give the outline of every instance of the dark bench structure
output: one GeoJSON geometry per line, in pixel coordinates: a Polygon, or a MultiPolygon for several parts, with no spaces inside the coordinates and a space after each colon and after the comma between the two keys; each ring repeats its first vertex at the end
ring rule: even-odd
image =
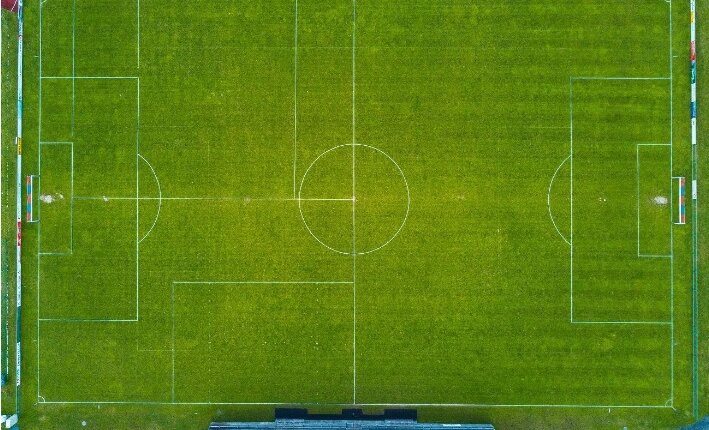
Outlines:
{"type": "Polygon", "coordinates": [[[209,430],[319,430],[327,429],[338,430],[377,430],[381,429],[398,430],[495,430],[491,424],[452,424],[418,423],[416,410],[398,409],[385,410],[382,414],[366,414],[360,409],[344,409],[341,414],[310,414],[307,409],[276,409],[274,422],[214,422],[209,426],[209,430]]]}

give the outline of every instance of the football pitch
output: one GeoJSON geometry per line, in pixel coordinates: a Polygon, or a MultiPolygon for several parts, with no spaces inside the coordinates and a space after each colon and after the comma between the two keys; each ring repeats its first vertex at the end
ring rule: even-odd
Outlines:
{"type": "MultiPolygon", "coordinates": [[[[426,420],[489,422],[500,428],[670,428],[693,422],[693,401],[706,413],[706,395],[693,397],[691,217],[680,219],[681,179],[692,180],[689,120],[689,3],[674,0],[394,1],[342,0],[193,1],[143,0],[26,0],[25,35],[23,174],[32,177],[32,220],[23,227],[22,428],[53,429],[86,428],[204,429],[210,420],[268,418],[274,407],[298,405],[331,410],[354,405],[370,409],[418,408],[426,420]]],[[[3,132],[3,182],[14,173],[11,133],[3,132]]],[[[3,238],[12,240],[14,221],[3,214],[3,238]]],[[[3,185],[3,210],[15,193],[3,185]]],[[[696,203],[686,191],[687,212],[696,203]]]]}

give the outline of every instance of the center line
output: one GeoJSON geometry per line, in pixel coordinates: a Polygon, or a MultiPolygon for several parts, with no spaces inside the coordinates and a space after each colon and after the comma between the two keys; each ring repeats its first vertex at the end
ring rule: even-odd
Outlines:
{"type": "Polygon", "coordinates": [[[297,197],[296,187],[297,145],[297,122],[298,118],[297,111],[297,86],[298,48],[298,0],[295,0],[294,25],[294,81],[293,79],[294,91],[293,118],[294,121],[293,132],[293,198],[297,197]]]}
{"type": "Polygon", "coordinates": [[[356,307],[356,205],[356,128],[356,68],[355,64],[356,58],[356,0],[353,0],[352,7],[352,257],[353,289],[353,404],[356,403],[356,307]]]}

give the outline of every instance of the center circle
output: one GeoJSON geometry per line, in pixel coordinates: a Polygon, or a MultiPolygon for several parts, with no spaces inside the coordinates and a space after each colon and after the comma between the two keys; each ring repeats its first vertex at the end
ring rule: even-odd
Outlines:
{"type": "Polygon", "coordinates": [[[371,253],[384,247],[397,237],[406,223],[410,206],[410,193],[406,178],[401,168],[391,156],[376,147],[362,144],[344,144],[330,149],[319,155],[306,170],[301,181],[298,197],[300,215],[308,232],[322,245],[335,252],[348,255],[359,255],[371,253]]]}

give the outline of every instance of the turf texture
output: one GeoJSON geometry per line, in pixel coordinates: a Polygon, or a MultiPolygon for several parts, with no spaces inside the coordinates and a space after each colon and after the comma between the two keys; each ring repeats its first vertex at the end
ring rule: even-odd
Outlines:
{"type": "Polygon", "coordinates": [[[354,404],[369,408],[418,407],[424,420],[491,422],[500,428],[670,428],[691,422],[690,226],[677,226],[677,176],[689,176],[688,4],[658,0],[612,1],[310,1],[213,2],[46,0],[26,3],[25,174],[40,175],[35,190],[37,224],[25,226],[23,352],[23,428],[135,428],[204,428],[211,419],[262,419],[280,404],[335,409],[354,404]]]}

